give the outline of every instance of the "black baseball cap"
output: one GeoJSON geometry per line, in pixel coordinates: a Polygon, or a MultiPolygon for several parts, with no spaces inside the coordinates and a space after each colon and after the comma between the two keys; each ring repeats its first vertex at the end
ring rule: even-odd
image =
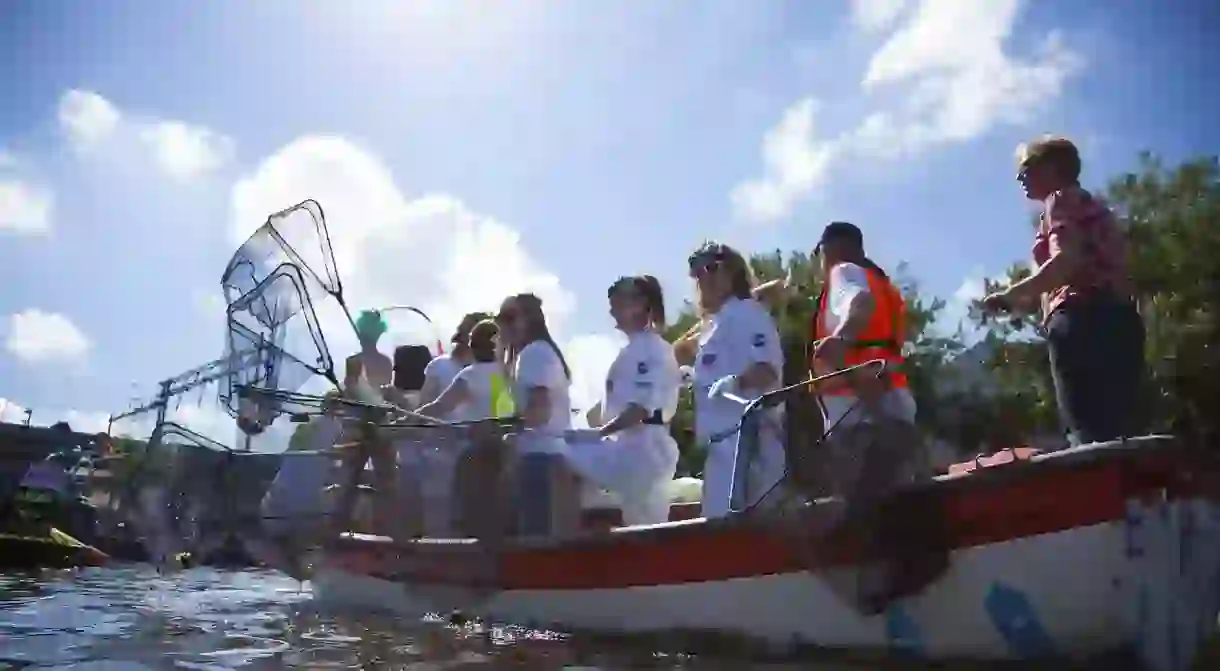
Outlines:
{"type": "Polygon", "coordinates": [[[814,253],[818,254],[825,243],[833,241],[843,241],[852,243],[859,247],[863,247],[863,235],[861,230],[856,226],[848,222],[840,221],[835,221],[828,224],[825,228],[818,243],[814,249],[814,253]]]}

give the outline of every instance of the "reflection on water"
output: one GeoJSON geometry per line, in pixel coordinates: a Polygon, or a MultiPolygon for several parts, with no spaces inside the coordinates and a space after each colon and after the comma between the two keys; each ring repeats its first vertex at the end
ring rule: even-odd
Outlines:
{"type": "Polygon", "coordinates": [[[383,614],[322,612],[314,605],[309,588],[280,574],[262,571],[225,572],[204,568],[161,576],[147,566],[0,576],[0,669],[107,671],[154,669],[410,669],[414,671],[481,669],[632,671],[636,670],[737,671],[744,669],[830,671],[901,668],[893,664],[829,662],[825,656],[780,662],[747,657],[736,647],[728,654],[704,652],[696,656],[657,651],[657,643],[596,641],[513,627],[486,627],[469,623],[455,624],[438,619],[408,620],[383,614]]]}
{"type": "Polygon", "coordinates": [[[276,573],[256,571],[224,572],[203,568],[162,576],[145,566],[0,576],[0,669],[103,671],[151,669],[410,669],[414,670],[449,669],[689,669],[694,671],[751,668],[780,669],[813,668],[806,664],[767,664],[659,653],[633,646],[582,643],[565,636],[510,627],[485,628],[475,624],[458,625],[439,620],[407,621],[387,615],[321,612],[314,606],[308,587],[276,573]]]}

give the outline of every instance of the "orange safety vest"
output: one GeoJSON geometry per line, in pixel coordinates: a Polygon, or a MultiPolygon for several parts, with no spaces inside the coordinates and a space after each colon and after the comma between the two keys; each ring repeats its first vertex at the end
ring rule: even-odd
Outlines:
{"type": "MultiPolygon", "coordinates": [[[[877,359],[884,359],[887,363],[886,378],[889,388],[908,388],[908,380],[901,370],[904,359],[901,352],[905,335],[906,305],[901,294],[888,279],[872,269],[864,268],[867,275],[870,292],[875,302],[875,307],[867,327],[850,343],[844,364],[849,367],[877,359]]],[[[830,396],[845,396],[854,394],[849,381],[844,376],[819,384],[818,393],[830,396]]],[[[812,330],[815,342],[828,336],[821,317],[825,310],[829,294],[828,287],[823,290],[819,299],[812,330]]],[[[824,361],[813,359],[811,350],[811,369],[815,376],[825,375],[835,370],[824,361]]]]}

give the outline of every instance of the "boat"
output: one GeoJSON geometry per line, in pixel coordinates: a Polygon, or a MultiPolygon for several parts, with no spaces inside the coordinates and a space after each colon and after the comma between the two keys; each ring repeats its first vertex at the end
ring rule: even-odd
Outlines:
{"type": "Polygon", "coordinates": [[[110,556],[95,547],[90,546],[51,526],[43,535],[22,535],[6,533],[0,533],[0,568],[13,569],[67,568],[92,567],[104,566],[110,562],[110,556]]]}
{"type": "Polygon", "coordinates": [[[690,517],[690,504],[674,506],[672,522],[655,526],[599,529],[562,541],[519,539],[491,552],[472,539],[422,539],[402,543],[368,534],[346,534],[314,556],[313,588],[321,603],[392,611],[407,615],[452,611],[531,627],[612,634],[713,633],[742,637],[772,645],[848,649],[885,649],[933,659],[1084,659],[1112,653],[1134,653],[1151,669],[1182,670],[1215,624],[1220,605],[1220,474],[1215,457],[1172,436],[1151,436],[1014,458],[1011,454],[982,459],[899,496],[942,509],[952,558],[949,571],[919,594],[895,603],[878,616],[862,616],[828,587],[836,575],[859,567],[861,558],[848,537],[828,537],[813,557],[793,535],[780,533],[748,511],[717,520],[690,517]]]}
{"type": "MultiPolygon", "coordinates": [[[[558,539],[504,538],[494,546],[469,538],[394,539],[349,531],[310,553],[311,581],[320,603],[397,612],[408,617],[450,612],[539,629],[610,634],[707,633],[745,638],[770,645],[889,651],[938,660],[1082,659],[1114,653],[1128,653],[1153,671],[1185,671],[1220,609],[1220,471],[1215,454],[1198,441],[1168,436],[1149,436],[1031,455],[995,456],[905,489],[891,498],[882,518],[918,510],[939,521],[949,565],[934,581],[876,614],[865,614],[835,587],[876,563],[863,550],[861,529],[841,524],[831,533],[801,526],[843,502],[830,500],[762,508],[741,506],[745,488],[734,478],[732,514],[714,520],[694,516],[689,504],[673,507],[668,524],[619,528],[610,514],[589,513],[586,532],[558,539]]],[[[306,421],[321,411],[325,398],[300,391],[309,375],[340,384],[310,297],[328,297],[347,310],[322,208],[310,199],[271,216],[234,254],[223,274],[230,360],[255,347],[257,365],[230,370],[225,398],[248,436],[279,415],[306,421]],[[316,268],[309,266],[289,239],[312,240],[316,268]],[[286,338],[289,327],[308,337],[286,338]]],[[[801,382],[748,402],[737,441],[748,445],[763,415],[750,414],[852,369],[886,363],[878,360],[801,382]]],[[[344,400],[347,411],[360,412],[365,425],[405,427],[386,421],[394,408],[344,400]]],[[[735,474],[746,473],[752,449],[738,449],[735,474]]]]}

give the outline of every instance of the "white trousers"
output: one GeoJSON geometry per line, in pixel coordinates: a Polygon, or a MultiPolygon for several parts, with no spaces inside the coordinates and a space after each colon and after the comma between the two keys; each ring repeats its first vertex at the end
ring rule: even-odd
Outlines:
{"type": "Polygon", "coordinates": [[[663,523],[668,521],[670,508],[669,489],[676,472],[678,449],[667,427],[648,425],[628,430],[606,438],[568,443],[566,454],[569,467],[579,475],[597,486],[617,494],[620,499],[624,525],[631,526],[663,523]]]}
{"type": "MultiPolygon", "coordinates": [[[[736,459],[737,435],[734,435],[709,445],[704,466],[702,498],[702,513],[705,518],[723,517],[730,512],[732,482],[736,459]]],[[[762,500],[783,477],[785,469],[785,456],[782,442],[774,430],[765,427],[760,429],[758,451],[754,456],[746,473],[746,506],[752,506],[762,500]]]]}

